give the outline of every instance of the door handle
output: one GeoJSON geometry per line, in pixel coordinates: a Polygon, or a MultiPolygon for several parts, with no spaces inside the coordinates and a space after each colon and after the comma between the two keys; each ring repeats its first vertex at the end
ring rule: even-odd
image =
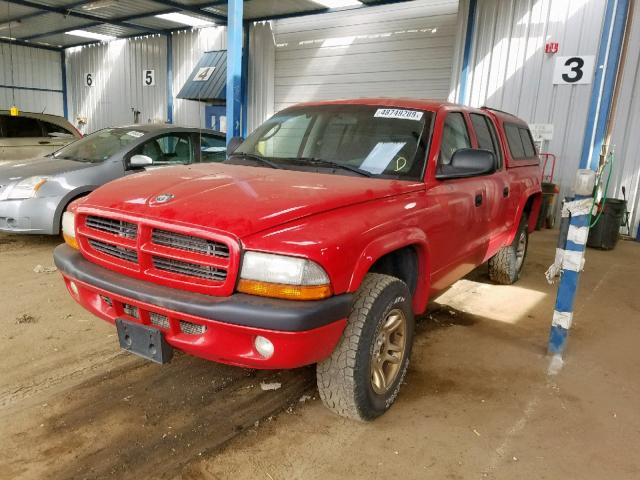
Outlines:
{"type": "Polygon", "coordinates": [[[475,206],[478,207],[482,204],[483,198],[482,194],[481,193],[477,193],[475,197],[475,206]]]}
{"type": "Polygon", "coordinates": [[[509,188],[507,185],[505,188],[504,186],[503,193],[503,197],[505,197],[505,198],[509,196],[509,188]]]}
{"type": "Polygon", "coordinates": [[[41,145],[47,145],[51,143],[50,141],[39,141],[38,143],[41,145]]]}

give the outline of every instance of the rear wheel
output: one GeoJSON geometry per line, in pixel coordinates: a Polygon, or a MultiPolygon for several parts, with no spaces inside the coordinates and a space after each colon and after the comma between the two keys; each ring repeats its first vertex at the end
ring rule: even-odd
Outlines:
{"type": "Polygon", "coordinates": [[[527,217],[523,215],[517,232],[513,242],[509,245],[501,248],[488,262],[490,279],[495,282],[500,284],[509,285],[514,283],[520,278],[526,256],[528,245],[528,224],[527,217]]]}
{"type": "Polygon", "coordinates": [[[414,321],[410,294],[406,284],[395,277],[381,274],[368,274],[357,293],[349,319],[341,340],[331,356],[317,365],[317,379],[320,396],[326,406],[341,416],[363,421],[374,419],[384,413],[395,401],[408,367],[414,332],[414,321]]]}

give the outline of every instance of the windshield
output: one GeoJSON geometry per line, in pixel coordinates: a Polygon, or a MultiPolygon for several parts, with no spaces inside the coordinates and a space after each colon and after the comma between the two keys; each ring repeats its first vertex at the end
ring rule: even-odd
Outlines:
{"type": "Polygon", "coordinates": [[[383,178],[420,179],[423,174],[429,132],[433,116],[432,112],[409,109],[362,105],[322,105],[295,107],[282,111],[268,120],[251,134],[232,154],[230,162],[253,161],[261,166],[269,165],[274,168],[297,169],[328,169],[335,173],[351,175],[359,174],[383,178]]]}
{"type": "Polygon", "coordinates": [[[100,130],[81,139],[59,150],[54,154],[54,158],[67,159],[84,162],[97,163],[105,161],[131,143],[142,137],[145,133],[134,128],[109,128],[100,130]]]}

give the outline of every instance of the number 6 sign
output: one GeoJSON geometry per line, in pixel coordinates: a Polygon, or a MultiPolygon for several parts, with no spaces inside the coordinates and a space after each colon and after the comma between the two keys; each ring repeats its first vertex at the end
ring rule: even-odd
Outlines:
{"type": "Polygon", "coordinates": [[[554,70],[553,79],[553,84],[590,84],[592,80],[594,68],[594,56],[564,56],[560,57],[556,57],[556,61],[554,70]]]}

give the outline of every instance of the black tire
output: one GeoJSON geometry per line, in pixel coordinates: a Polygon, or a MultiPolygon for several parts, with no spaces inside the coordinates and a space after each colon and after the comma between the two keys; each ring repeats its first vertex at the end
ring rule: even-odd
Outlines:
{"type": "Polygon", "coordinates": [[[366,276],[356,295],[345,330],[339,343],[330,357],[317,365],[317,380],[320,396],[324,404],[335,413],[348,418],[363,421],[371,420],[381,415],[390,408],[397,396],[408,367],[414,332],[414,320],[409,289],[405,283],[397,278],[387,275],[371,273],[366,276]],[[386,385],[383,393],[374,391],[381,386],[375,386],[373,367],[377,365],[376,372],[385,372],[384,365],[388,367],[386,371],[393,374],[386,385]],[[379,343],[381,337],[388,338],[404,346],[402,352],[396,354],[395,350],[385,350],[388,344],[386,340],[379,343]],[[389,327],[394,321],[394,317],[403,315],[404,326],[399,332],[398,327],[388,335],[389,327]],[[387,358],[394,358],[393,362],[379,358],[381,351],[392,352],[387,358]]]}
{"type": "Polygon", "coordinates": [[[497,283],[505,285],[510,285],[516,282],[520,278],[523,268],[528,248],[528,220],[526,216],[523,216],[513,242],[509,245],[501,248],[488,262],[489,272],[489,276],[491,280],[497,283]]]}

